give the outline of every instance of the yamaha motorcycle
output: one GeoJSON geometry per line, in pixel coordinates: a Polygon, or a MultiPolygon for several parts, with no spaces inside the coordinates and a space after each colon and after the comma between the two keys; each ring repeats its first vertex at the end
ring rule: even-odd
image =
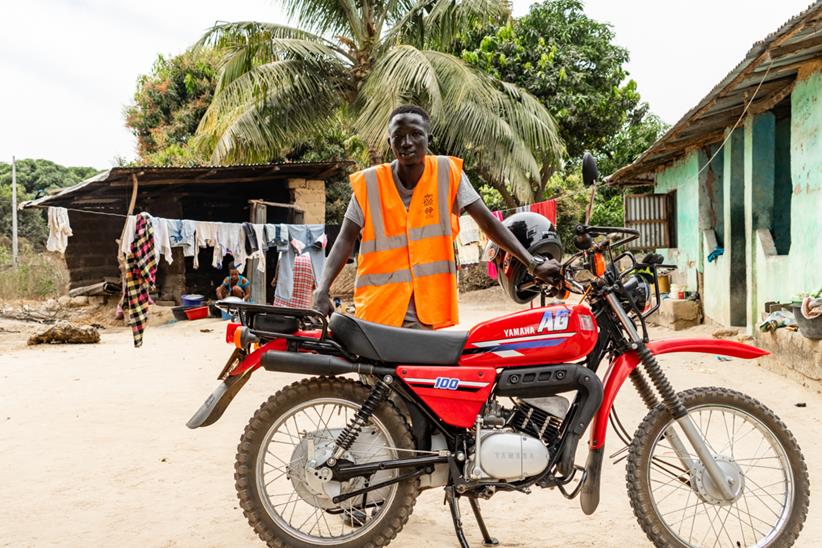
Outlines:
{"type": "MultiPolygon", "coordinates": [[[[639,237],[636,229],[577,225],[574,240],[579,252],[562,263],[561,278],[551,285],[525,280],[522,288],[543,296],[581,295],[578,304],[549,304],[482,322],[466,332],[413,330],[387,327],[337,313],[329,319],[316,312],[242,303],[220,303],[239,319],[227,325],[226,340],[236,347],[219,376],[221,383],[187,424],[191,429],[214,424],[254,372],[260,369],[305,376],[264,401],[245,428],[238,449],[234,475],[242,511],[259,537],[271,547],[376,547],[388,545],[407,523],[420,490],[444,488],[459,546],[468,547],[458,504],[466,498],[486,545],[496,545],[481,517],[479,501],[506,490],[527,493],[536,488],[555,489],[566,498],[579,498],[583,513],[592,514],[598,506],[608,420],[627,447],[627,487],[630,503],[643,530],[655,546],[791,546],[807,518],[810,484],[806,464],[793,434],[768,407],[746,395],[727,388],[707,387],[676,392],[656,359],[663,353],[696,352],[750,359],[768,354],[763,350],[737,342],[708,339],[649,340],[646,320],[659,307],[658,275],[671,268],[652,255],[640,260],[620,248],[639,237]],[[613,401],[629,379],[649,411],[631,436],[616,413],[613,401]],[[587,461],[582,465],[575,461],[578,444],[589,429],[587,461]]],[[[593,185],[596,170],[588,157],[582,165],[586,183],[593,185]]]]}

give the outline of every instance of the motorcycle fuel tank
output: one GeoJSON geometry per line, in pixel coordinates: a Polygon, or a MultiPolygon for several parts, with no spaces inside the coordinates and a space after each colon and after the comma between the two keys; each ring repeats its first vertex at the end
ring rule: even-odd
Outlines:
{"type": "Polygon", "coordinates": [[[478,324],[471,329],[459,365],[478,367],[482,366],[501,367],[522,366],[572,362],[581,359],[591,352],[597,341],[598,332],[594,316],[587,306],[559,304],[517,312],[478,324]]]}

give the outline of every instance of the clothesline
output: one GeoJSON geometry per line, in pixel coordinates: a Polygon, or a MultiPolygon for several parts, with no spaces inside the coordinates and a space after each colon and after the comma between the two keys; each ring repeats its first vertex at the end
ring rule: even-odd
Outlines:
{"type": "Polygon", "coordinates": [[[546,202],[555,201],[552,197],[551,199],[543,200],[536,202],[525,204],[519,206],[501,209],[495,210],[500,212],[504,214],[510,212],[518,210],[524,208],[529,208],[534,205],[546,202]]]}

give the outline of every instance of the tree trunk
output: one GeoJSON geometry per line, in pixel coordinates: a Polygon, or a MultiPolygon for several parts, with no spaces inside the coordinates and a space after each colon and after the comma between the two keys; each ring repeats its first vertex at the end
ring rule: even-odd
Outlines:
{"type": "Polygon", "coordinates": [[[501,195],[507,207],[512,208],[517,208],[520,204],[518,200],[509,190],[504,182],[498,180],[498,178],[490,175],[484,167],[481,164],[478,169],[484,181],[497,190],[501,195]]]}

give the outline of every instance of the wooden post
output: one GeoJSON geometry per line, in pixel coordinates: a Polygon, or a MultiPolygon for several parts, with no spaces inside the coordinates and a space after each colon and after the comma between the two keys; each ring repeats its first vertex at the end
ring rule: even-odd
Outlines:
{"type": "MultiPolygon", "coordinates": [[[[262,259],[262,271],[258,270],[258,266],[261,259],[256,258],[250,261],[251,264],[247,273],[251,283],[251,299],[256,304],[266,304],[266,282],[265,259],[262,259]]],[[[265,224],[267,217],[267,205],[260,201],[253,200],[249,202],[250,204],[250,222],[256,224],[265,224]]],[[[258,242],[258,245],[262,246],[264,242],[258,242]]]]}
{"type": "Polygon", "coordinates": [[[14,156],[12,158],[12,263],[15,268],[18,263],[18,228],[17,205],[16,173],[16,160],[14,156]]]}
{"type": "MultiPolygon", "coordinates": [[[[120,276],[122,288],[120,306],[122,306],[125,299],[127,283],[126,276],[126,271],[127,267],[126,260],[120,250],[122,239],[125,235],[125,229],[129,220],[126,218],[121,234],[121,238],[114,241],[117,245],[117,259],[120,272],[120,276]]],[[[129,206],[126,215],[128,216],[132,215],[135,207],[138,189],[138,180],[135,174],[132,172],[132,191],[129,206]]]]}

